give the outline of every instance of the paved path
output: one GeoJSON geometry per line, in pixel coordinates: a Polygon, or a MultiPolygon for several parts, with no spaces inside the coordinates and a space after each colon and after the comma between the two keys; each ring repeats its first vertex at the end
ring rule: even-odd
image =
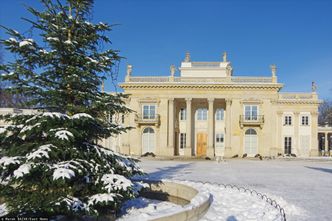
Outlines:
{"type": "Polygon", "coordinates": [[[234,184],[256,190],[269,196],[277,200],[279,204],[285,207],[288,220],[332,220],[332,161],[304,160],[265,160],[261,161],[253,160],[227,160],[221,163],[213,161],[174,161],[160,160],[142,159],[141,165],[145,171],[152,177],[158,179],[173,179],[190,180],[230,184],[234,184]]]}

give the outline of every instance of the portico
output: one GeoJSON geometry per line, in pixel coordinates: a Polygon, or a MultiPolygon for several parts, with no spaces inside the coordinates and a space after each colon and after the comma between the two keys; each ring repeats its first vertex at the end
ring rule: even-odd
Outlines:
{"type": "Polygon", "coordinates": [[[169,148],[174,149],[174,155],[195,156],[206,156],[213,157],[215,154],[216,134],[218,134],[218,146],[223,149],[218,152],[224,151],[224,142],[225,132],[224,128],[225,122],[225,113],[227,113],[225,101],[225,98],[218,98],[186,97],[182,98],[178,97],[168,99],[169,117],[169,128],[168,132],[169,148]]]}

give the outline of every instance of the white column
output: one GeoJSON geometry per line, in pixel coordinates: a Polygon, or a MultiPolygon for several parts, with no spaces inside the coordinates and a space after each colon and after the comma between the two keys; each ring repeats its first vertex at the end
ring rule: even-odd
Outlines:
{"type": "Polygon", "coordinates": [[[192,156],[192,136],[191,138],[192,132],[192,98],[186,98],[186,143],[185,156],[192,156]]]}
{"type": "Polygon", "coordinates": [[[214,147],[214,98],[208,98],[208,143],[207,156],[211,158],[212,156],[213,158],[215,154],[214,147]]]}
{"type": "Polygon", "coordinates": [[[225,156],[230,157],[231,151],[231,118],[231,106],[232,100],[230,99],[226,99],[226,132],[225,149],[225,156]]]}
{"type": "Polygon", "coordinates": [[[325,132],[325,144],[324,148],[325,146],[324,150],[325,148],[325,153],[329,152],[328,151],[328,143],[329,139],[328,141],[329,136],[328,138],[328,132],[325,132]]]}
{"type": "Polygon", "coordinates": [[[169,104],[169,115],[168,119],[169,123],[169,140],[168,147],[173,149],[174,151],[174,98],[171,98],[168,100],[169,104]]]}

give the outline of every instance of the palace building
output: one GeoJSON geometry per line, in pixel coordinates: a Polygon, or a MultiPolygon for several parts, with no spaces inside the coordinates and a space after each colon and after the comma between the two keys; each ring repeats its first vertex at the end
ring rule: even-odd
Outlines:
{"type": "MultiPolygon", "coordinates": [[[[258,154],[262,156],[295,155],[301,157],[324,155],[332,155],[332,126],[318,127],[318,107],[321,102],[318,98],[314,82],[310,93],[280,93],[283,84],[278,82],[276,65],[271,65],[271,73],[270,77],[234,76],[232,67],[225,52],[221,61],[215,62],[192,62],[188,52],[179,69],[179,76],[175,76],[176,69],[174,65],[170,66],[170,76],[132,76],[132,65],[127,65],[127,74],[124,82],[120,84],[126,94],[130,95],[126,102],[127,106],[134,111],[126,116],[111,116],[110,120],[134,128],[125,133],[99,141],[106,147],[120,153],[132,155],[142,155],[150,151],[158,156],[164,156],[231,157],[236,155],[252,157],[258,154]]],[[[37,110],[26,109],[0,108],[0,114],[30,114],[37,110]]],[[[5,122],[0,122],[0,128],[6,126],[5,122]]]]}
{"type": "Polygon", "coordinates": [[[275,65],[271,65],[271,73],[270,77],[234,76],[231,63],[227,59],[225,52],[221,61],[213,62],[199,62],[191,61],[189,52],[179,68],[180,76],[175,76],[176,69],[174,65],[170,66],[170,76],[132,76],[132,65],[127,65],[127,74],[124,82],[120,84],[126,94],[130,94],[127,104],[134,112],[119,119],[124,125],[135,127],[128,132],[104,141],[104,145],[124,154],[139,155],[150,152],[160,156],[186,156],[231,157],[235,155],[252,157],[258,154],[262,156],[275,156],[287,154],[294,154],[298,156],[317,156],[319,153],[317,136],[318,132],[318,108],[320,101],[316,92],[316,85],[312,83],[312,93],[280,93],[283,84],[278,82],[275,65]]]}

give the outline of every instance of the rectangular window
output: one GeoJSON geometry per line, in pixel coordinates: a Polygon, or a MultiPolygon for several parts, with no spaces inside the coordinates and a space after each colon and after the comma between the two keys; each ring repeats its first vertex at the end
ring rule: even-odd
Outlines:
{"type": "Polygon", "coordinates": [[[302,116],[302,125],[309,125],[309,116],[302,116]]]}
{"type": "Polygon", "coordinates": [[[258,118],[258,106],[256,105],[245,105],[244,113],[245,117],[245,120],[257,120],[258,118]]]}
{"type": "Polygon", "coordinates": [[[113,114],[112,116],[109,112],[108,117],[109,124],[110,123],[114,122],[113,121],[112,117],[113,119],[113,114]]]}
{"type": "Polygon", "coordinates": [[[154,105],[144,105],[143,108],[143,119],[155,119],[156,110],[156,106],[154,105]]]}
{"type": "Polygon", "coordinates": [[[292,116],[285,116],[284,125],[292,125],[292,116]]]}
{"type": "Polygon", "coordinates": [[[284,148],[285,154],[291,154],[292,142],[292,137],[285,137],[284,140],[284,148]]]}
{"type": "Polygon", "coordinates": [[[207,109],[205,108],[201,108],[197,109],[197,120],[207,120],[207,109]]]}
{"type": "Polygon", "coordinates": [[[180,133],[180,149],[184,149],[186,145],[186,133],[180,133]]]}
{"type": "Polygon", "coordinates": [[[224,134],[220,133],[217,133],[216,136],[216,144],[223,144],[224,142],[224,134]]]}
{"type": "Polygon", "coordinates": [[[180,111],[180,120],[186,120],[186,109],[185,108],[181,108],[180,111]]]}
{"type": "Polygon", "coordinates": [[[217,109],[216,112],[216,120],[223,120],[224,118],[224,109],[217,109]]]}

